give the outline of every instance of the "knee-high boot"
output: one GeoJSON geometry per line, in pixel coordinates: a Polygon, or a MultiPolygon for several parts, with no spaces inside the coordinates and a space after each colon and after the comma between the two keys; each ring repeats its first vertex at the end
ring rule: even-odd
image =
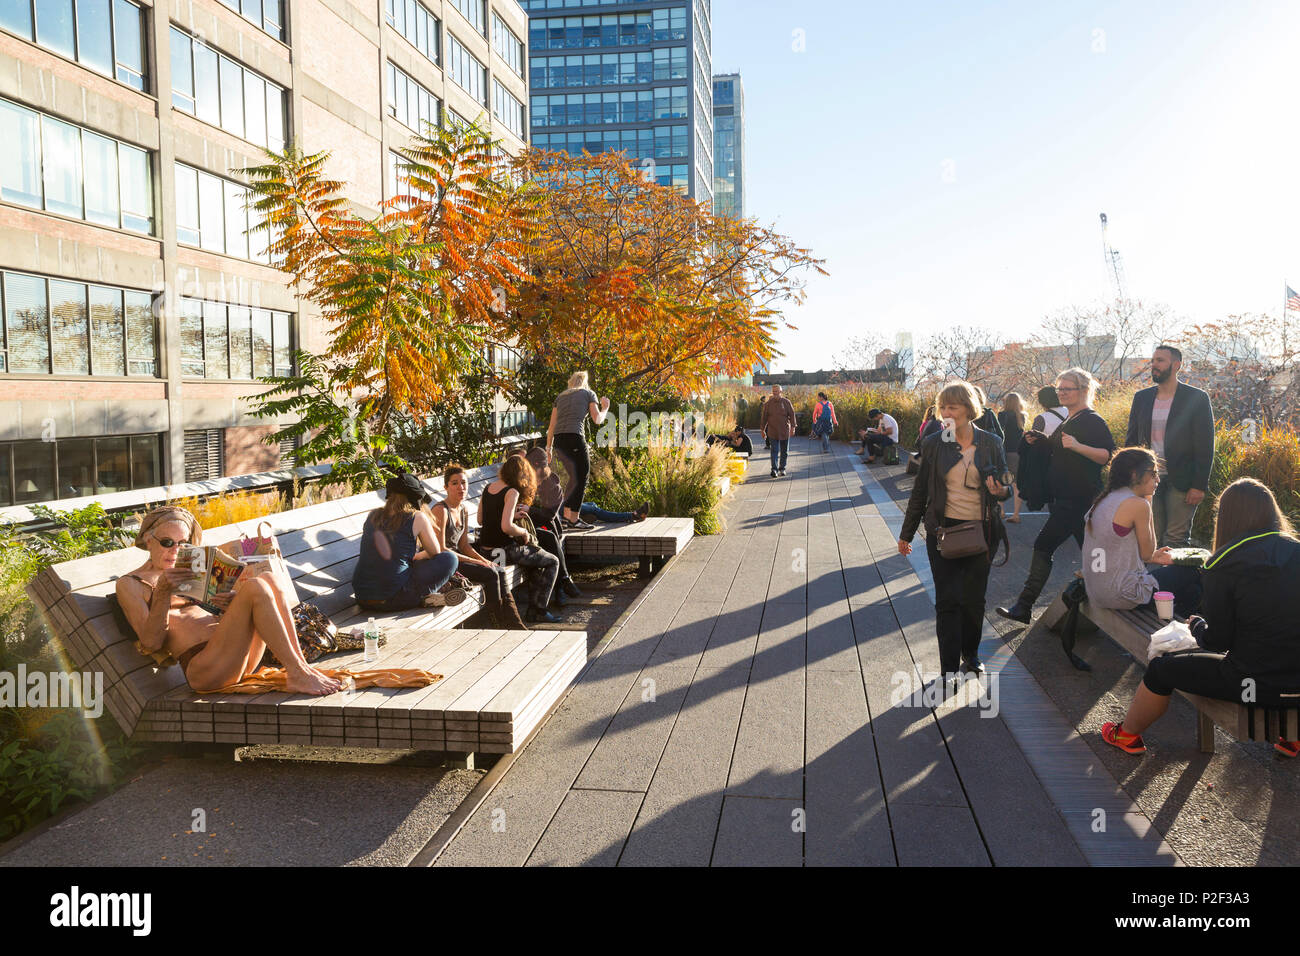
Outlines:
{"type": "Polygon", "coordinates": [[[1048,581],[1053,567],[1052,555],[1034,549],[1032,553],[1030,570],[1023,589],[1015,604],[1008,608],[999,606],[995,611],[1003,617],[1024,624],[1030,624],[1033,605],[1048,581]]]}

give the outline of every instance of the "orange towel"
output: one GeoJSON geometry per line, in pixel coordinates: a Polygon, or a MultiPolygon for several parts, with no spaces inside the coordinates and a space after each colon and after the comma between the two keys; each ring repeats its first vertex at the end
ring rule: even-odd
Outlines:
{"type": "MultiPolygon", "coordinates": [[[[419,669],[388,668],[364,670],[317,668],[322,673],[337,680],[353,679],[355,689],[370,687],[411,688],[423,687],[443,679],[443,675],[419,669]]],[[[239,681],[212,693],[258,694],[269,692],[287,692],[287,673],[283,668],[261,667],[239,681]]]]}

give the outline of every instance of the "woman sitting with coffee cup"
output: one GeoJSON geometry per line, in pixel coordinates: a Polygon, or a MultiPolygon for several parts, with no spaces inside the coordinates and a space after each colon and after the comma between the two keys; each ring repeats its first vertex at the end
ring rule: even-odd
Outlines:
{"type": "MultiPolygon", "coordinates": [[[[1225,489],[1217,502],[1213,553],[1200,576],[1203,589],[1199,616],[1188,621],[1199,648],[1160,655],[1151,661],[1123,722],[1103,724],[1102,739],[1131,754],[1146,752],[1141,733],[1166,712],[1173,690],[1229,701],[1241,701],[1248,692],[1251,702],[1268,707],[1293,707],[1300,704],[1300,641],[1296,636],[1293,608],[1283,597],[1300,593],[1300,543],[1269,488],[1253,478],[1240,478],[1225,489]]],[[[1300,755],[1300,742],[1279,739],[1275,749],[1288,756],[1300,755]]]]}
{"type": "Polygon", "coordinates": [[[1156,548],[1151,500],[1160,481],[1155,454],[1146,448],[1132,447],[1117,451],[1111,462],[1107,486],[1096,499],[1086,519],[1083,549],[1083,575],[1090,605],[1102,608],[1124,610],[1155,604],[1155,594],[1162,591],[1175,594],[1173,612],[1182,618],[1197,608],[1201,594],[1200,574],[1198,568],[1177,566],[1168,547],[1156,548]],[[1148,562],[1159,566],[1153,572],[1147,569],[1148,562]]]}

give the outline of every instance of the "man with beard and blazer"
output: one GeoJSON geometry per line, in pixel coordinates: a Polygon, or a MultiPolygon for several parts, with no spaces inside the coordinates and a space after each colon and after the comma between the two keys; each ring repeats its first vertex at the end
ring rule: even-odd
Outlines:
{"type": "Polygon", "coordinates": [[[1178,380],[1183,354],[1175,347],[1161,344],[1155,348],[1151,361],[1151,376],[1155,385],[1137,392],[1132,401],[1125,445],[1149,447],[1157,456],[1160,480],[1152,499],[1156,546],[1185,547],[1189,542],[1194,513],[1206,494],[1215,450],[1214,420],[1210,397],[1205,391],[1178,380]]]}

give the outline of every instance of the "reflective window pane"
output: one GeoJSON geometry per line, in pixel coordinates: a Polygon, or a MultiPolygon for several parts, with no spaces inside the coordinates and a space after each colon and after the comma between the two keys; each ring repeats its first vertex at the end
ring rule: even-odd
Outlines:
{"type": "Polygon", "coordinates": [[[156,375],[156,323],[150,294],[127,291],[124,296],[128,366],[128,375],[156,375]]]}
{"type": "Polygon", "coordinates": [[[248,259],[248,246],[249,238],[246,233],[247,214],[244,203],[245,189],[233,182],[224,180],[226,245],[225,252],[230,255],[248,259]]]}
{"type": "Polygon", "coordinates": [[[89,374],[88,332],[89,328],[85,285],[50,279],[49,286],[51,345],[53,359],[53,370],[55,374],[89,374]]]}
{"type": "Polygon", "coordinates": [[[251,73],[246,71],[243,78],[244,86],[246,138],[251,142],[262,146],[266,146],[266,86],[265,81],[251,73]]]}
{"type": "Polygon", "coordinates": [[[226,311],[226,306],[220,303],[203,302],[203,316],[205,351],[205,377],[210,378],[229,378],[227,350],[227,339],[228,333],[226,311]]]}
{"type": "Polygon", "coordinates": [[[0,99],[0,139],[7,147],[0,151],[0,199],[40,209],[43,204],[41,178],[41,152],[39,114],[0,99]]]}
{"type": "Polygon", "coordinates": [[[117,79],[139,90],[144,90],[143,25],[143,15],[139,7],[124,0],[114,0],[114,32],[117,79]]]}
{"type": "Polygon", "coordinates": [[[55,492],[55,442],[17,442],[13,445],[14,465],[15,504],[52,500],[57,496],[55,492]]]}
{"type": "Polygon", "coordinates": [[[271,313],[267,310],[253,309],[252,317],[253,376],[259,378],[273,375],[272,328],[271,313]]]}
{"type": "Polygon", "coordinates": [[[245,136],[244,115],[243,70],[236,63],[224,57],[220,57],[220,78],[222,113],[222,128],[241,138],[245,136]]]}
{"type": "Polygon", "coordinates": [[[131,488],[136,489],[156,487],[160,484],[160,467],[159,440],[157,436],[134,436],[130,438],[131,476],[131,488]]]}
{"type": "Polygon", "coordinates": [[[204,343],[202,305],[199,300],[182,299],[178,300],[182,370],[182,375],[200,377],[204,376],[204,343]]]}
{"type": "Polygon", "coordinates": [[[72,498],[94,495],[94,439],[66,439],[57,442],[59,498],[72,498]]]}
{"type": "Polygon", "coordinates": [[[199,226],[199,210],[197,172],[189,167],[175,164],[177,234],[178,242],[198,246],[200,237],[199,226]]]}
{"type": "Polygon", "coordinates": [[[267,143],[268,148],[276,152],[284,151],[286,137],[285,116],[285,95],[282,89],[267,82],[266,87],[266,112],[268,136],[267,143]]]}
{"type": "Polygon", "coordinates": [[[106,494],[130,489],[130,474],[128,441],[126,437],[98,438],[95,443],[96,469],[96,494],[106,494]]]}
{"type": "Polygon", "coordinates": [[[69,58],[75,58],[75,48],[72,0],[35,0],[37,42],[41,45],[69,58]]]}
{"type": "Polygon", "coordinates": [[[152,202],[153,198],[148,154],[144,150],[118,143],[118,162],[120,173],[120,187],[122,222],[124,228],[149,234],[153,233],[152,202]]]}
{"type": "Polygon", "coordinates": [[[230,379],[252,379],[252,361],[251,318],[250,309],[231,305],[228,310],[230,332],[229,337],[230,361],[230,379]]]}
{"type": "MultiPolygon", "coordinates": [[[[30,0],[0,0],[0,26],[31,41],[33,27],[31,5],[30,0]]],[[[0,458],[7,455],[7,451],[0,454],[0,458]]],[[[0,489],[0,491],[7,492],[7,486],[0,489]]]]}
{"type": "Polygon", "coordinates": [[[82,137],[85,177],[85,218],[89,221],[117,228],[120,223],[118,157],[118,145],[116,141],[83,130],[82,137]]]}
{"type": "Polygon", "coordinates": [[[224,252],[225,245],[224,222],[224,197],[223,180],[210,174],[198,173],[199,191],[200,246],[207,251],[224,252]]]}
{"type": "Polygon", "coordinates": [[[241,0],[241,11],[244,17],[256,25],[261,28],[263,24],[263,0],[241,0]]]}
{"type": "Polygon", "coordinates": [[[292,347],[290,327],[290,318],[287,313],[273,312],[274,374],[278,376],[287,376],[292,374],[292,347]]]}
{"type": "Polygon", "coordinates": [[[81,218],[83,214],[80,129],[42,115],[43,146],[42,150],[45,194],[45,208],[51,211],[81,218]]]}
{"type": "Polygon", "coordinates": [[[76,0],[76,25],[79,61],[100,73],[110,77],[114,76],[110,0],[76,0]]]}
{"type": "Polygon", "coordinates": [[[89,291],[91,331],[91,374],[121,376],[126,374],[125,357],[125,322],[122,290],[96,286],[91,286],[89,291]]]}
{"type": "Polygon", "coordinates": [[[4,298],[8,351],[8,371],[50,373],[49,340],[49,319],[44,278],[6,272],[4,279],[4,298]]]}
{"type": "Polygon", "coordinates": [[[194,91],[196,106],[196,115],[206,122],[219,126],[221,122],[221,108],[218,73],[218,55],[212,50],[196,42],[193,47],[194,91]]]}
{"type": "Polygon", "coordinates": [[[186,34],[171,28],[169,41],[171,68],[172,103],[175,107],[191,113],[195,111],[191,55],[192,42],[186,34]]]}

